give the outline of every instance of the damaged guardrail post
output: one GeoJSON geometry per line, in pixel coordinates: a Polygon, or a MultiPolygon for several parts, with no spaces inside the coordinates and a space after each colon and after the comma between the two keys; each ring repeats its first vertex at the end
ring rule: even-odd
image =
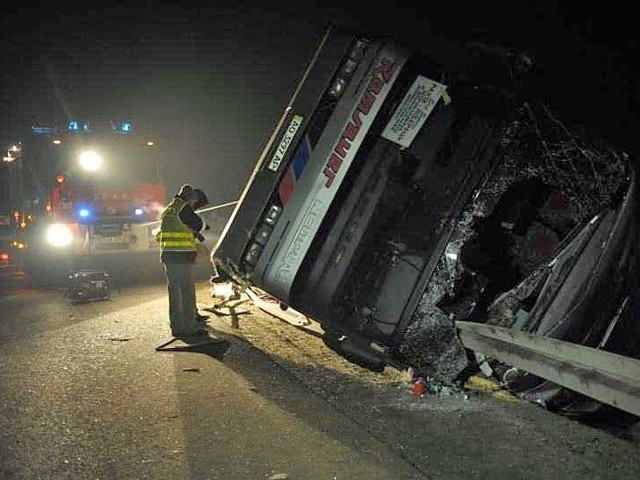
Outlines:
{"type": "Polygon", "coordinates": [[[553,382],[599,401],[636,415],[640,417],[640,361],[635,359],[596,349],[551,338],[538,336],[511,329],[469,322],[456,322],[460,339],[465,347],[553,382]]]}

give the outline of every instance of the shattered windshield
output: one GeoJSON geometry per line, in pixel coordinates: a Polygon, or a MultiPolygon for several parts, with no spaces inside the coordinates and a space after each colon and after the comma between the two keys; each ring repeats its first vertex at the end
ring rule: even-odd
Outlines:
{"type": "Polygon", "coordinates": [[[543,105],[525,105],[514,120],[504,129],[494,167],[485,177],[458,217],[450,237],[438,261],[411,323],[407,328],[401,351],[436,376],[449,378],[464,366],[462,346],[453,334],[456,319],[508,326],[525,321],[549,273],[549,269],[544,267],[560,252],[572,237],[572,242],[555,266],[555,279],[561,279],[561,271],[567,272],[595,228],[587,223],[606,206],[619,199],[628,184],[628,157],[600,142],[587,142],[580,136],[571,132],[543,105]],[[572,233],[586,225],[576,238],[572,233]],[[500,297],[510,291],[510,296],[500,297]]]}
{"type": "MultiPolygon", "coordinates": [[[[558,121],[547,108],[541,106],[536,109],[525,107],[518,118],[506,129],[502,139],[501,159],[494,170],[488,175],[460,216],[440,263],[440,281],[453,296],[469,289],[483,290],[494,298],[500,293],[511,289],[555,256],[570,237],[573,230],[584,225],[623,191],[628,181],[625,155],[603,147],[585,144],[558,121]]],[[[457,318],[465,317],[470,313],[459,308],[454,312],[457,318]]],[[[476,311],[477,315],[484,314],[486,311],[476,311]]]]}

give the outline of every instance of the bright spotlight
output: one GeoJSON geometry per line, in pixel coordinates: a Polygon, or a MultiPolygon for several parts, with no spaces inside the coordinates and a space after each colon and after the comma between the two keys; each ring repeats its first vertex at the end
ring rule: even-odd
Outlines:
{"type": "Polygon", "coordinates": [[[228,298],[234,295],[233,285],[229,282],[225,283],[219,283],[213,284],[213,296],[221,298],[228,298]]]}
{"type": "Polygon", "coordinates": [[[88,171],[97,171],[100,167],[102,163],[102,157],[93,151],[88,151],[82,153],[80,157],[80,166],[84,169],[88,171]]]}
{"type": "Polygon", "coordinates": [[[137,208],[134,210],[134,214],[137,216],[139,216],[143,214],[143,209],[141,208],[137,208]]]}
{"type": "Polygon", "coordinates": [[[73,240],[73,235],[71,229],[67,225],[61,224],[53,224],[48,227],[46,234],[46,239],[49,244],[55,247],[60,248],[66,247],[70,245],[73,240]]]}

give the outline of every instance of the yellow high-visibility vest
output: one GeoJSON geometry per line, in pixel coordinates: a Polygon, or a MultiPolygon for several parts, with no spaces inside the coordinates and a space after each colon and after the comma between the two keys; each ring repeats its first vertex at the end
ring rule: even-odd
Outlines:
{"type": "Polygon", "coordinates": [[[179,213],[186,204],[186,202],[177,196],[165,209],[162,213],[160,231],[158,234],[158,240],[161,244],[161,251],[196,251],[196,245],[194,233],[191,229],[180,220],[179,213]]]}

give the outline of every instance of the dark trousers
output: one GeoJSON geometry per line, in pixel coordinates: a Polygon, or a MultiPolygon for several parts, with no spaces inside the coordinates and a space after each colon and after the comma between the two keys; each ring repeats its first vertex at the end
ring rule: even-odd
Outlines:
{"type": "Polygon", "coordinates": [[[188,334],[193,333],[197,330],[198,326],[196,318],[197,312],[194,280],[192,271],[193,265],[189,263],[181,264],[164,263],[164,267],[168,283],[169,305],[169,314],[171,331],[173,335],[188,334]]]}

